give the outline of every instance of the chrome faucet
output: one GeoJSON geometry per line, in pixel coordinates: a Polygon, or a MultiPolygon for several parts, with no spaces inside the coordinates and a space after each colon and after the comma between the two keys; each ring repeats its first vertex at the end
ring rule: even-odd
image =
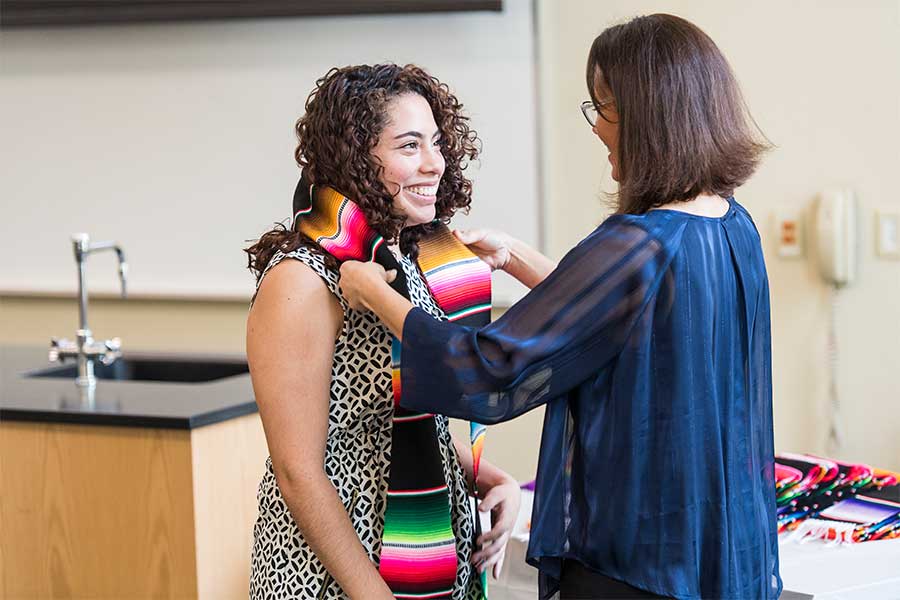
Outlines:
{"type": "Polygon", "coordinates": [[[94,388],[96,384],[94,372],[94,361],[98,360],[105,365],[110,365],[121,356],[121,341],[118,337],[103,341],[95,341],[87,323],[87,308],[88,300],[85,276],[85,262],[89,254],[105,250],[114,250],[118,258],[118,272],[121,285],[121,294],[124,299],[127,295],[126,288],[128,266],[121,247],[114,242],[107,241],[91,243],[87,233],[79,233],[72,236],[75,259],[78,267],[79,323],[75,341],[52,338],[48,357],[51,362],[62,362],[70,358],[76,358],[78,366],[77,386],[84,388],[94,388]]]}

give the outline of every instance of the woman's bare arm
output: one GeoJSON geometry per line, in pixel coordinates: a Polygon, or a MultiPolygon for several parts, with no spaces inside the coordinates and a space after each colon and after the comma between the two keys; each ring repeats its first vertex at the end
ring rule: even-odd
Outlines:
{"type": "Polygon", "coordinates": [[[247,353],[254,390],[279,488],[304,538],[335,580],[351,598],[394,598],[389,589],[368,557],[332,484],[324,472],[324,454],[328,425],[329,391],[335,339],[342,327],[343,315],[339,304],[322,281],[308,266],[293,260],[287,260],[272,269],[263,280],[247,322],[247,353]]]}

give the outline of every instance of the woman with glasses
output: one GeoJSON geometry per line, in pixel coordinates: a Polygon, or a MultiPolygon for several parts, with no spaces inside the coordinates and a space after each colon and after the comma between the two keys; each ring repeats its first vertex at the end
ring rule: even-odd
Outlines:
{"type": "Polygon", "coordinates": [[[375,311],[404,344],[403,406],[491,423],[509,420],[542,404],[546,408],[527,561],[540,570],[541,599],[560,591],[561,598],[777,598],[780,593],[774,492],[769,293],[759,235],[747,210],[731,196],[752,174],[765,147],[752,123],[729,65],[712,40],[693,24],[672,15],[646,15],[606,30],[595,39],[588,56],[586,76],[589,99],[581,108],[596,135],[608,149],[613,178],[618,182],[617,211],[556,264],[500,232],[472,231],[459,237],[494,267],[506,270],[533,290],[491,325],[475,329],[435,321],[393,292],[386,282],[393,274],[368,263],[345,263],[340,284],[351,304],[375,311]]]}

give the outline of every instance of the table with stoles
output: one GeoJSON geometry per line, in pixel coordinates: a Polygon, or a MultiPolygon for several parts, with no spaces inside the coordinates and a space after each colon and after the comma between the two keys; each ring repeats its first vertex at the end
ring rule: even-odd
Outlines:
{"type": "MultiPolygon", "coordinates": [[[[780,571],[785,586],[780,600],[900,600],[900,539],[836,545],[817,540],[799,542],[788,535],[781,536],[779,543],[780,571]]],[[[530,491],[523,491],[522,505],[513,535],[508,545],[499,579],[489,581],[490,600],[535,600],[537,596],[537,570],[525,562],[533,495],[530,491]]]]}

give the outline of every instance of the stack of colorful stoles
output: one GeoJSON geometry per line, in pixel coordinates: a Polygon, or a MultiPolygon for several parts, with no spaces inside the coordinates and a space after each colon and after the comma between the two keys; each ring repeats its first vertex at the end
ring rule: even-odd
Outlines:
{"type": "Polygon", "coordinates": [[[900,537],[900,474],[872,468],[862,464],[848,464],[808,455],[794,454],[778,454],[775,467],[777,514],[779,533],[792,532],[791,536],[800,539],[818,538],[839,543],[851,543],[900,537]]]}

